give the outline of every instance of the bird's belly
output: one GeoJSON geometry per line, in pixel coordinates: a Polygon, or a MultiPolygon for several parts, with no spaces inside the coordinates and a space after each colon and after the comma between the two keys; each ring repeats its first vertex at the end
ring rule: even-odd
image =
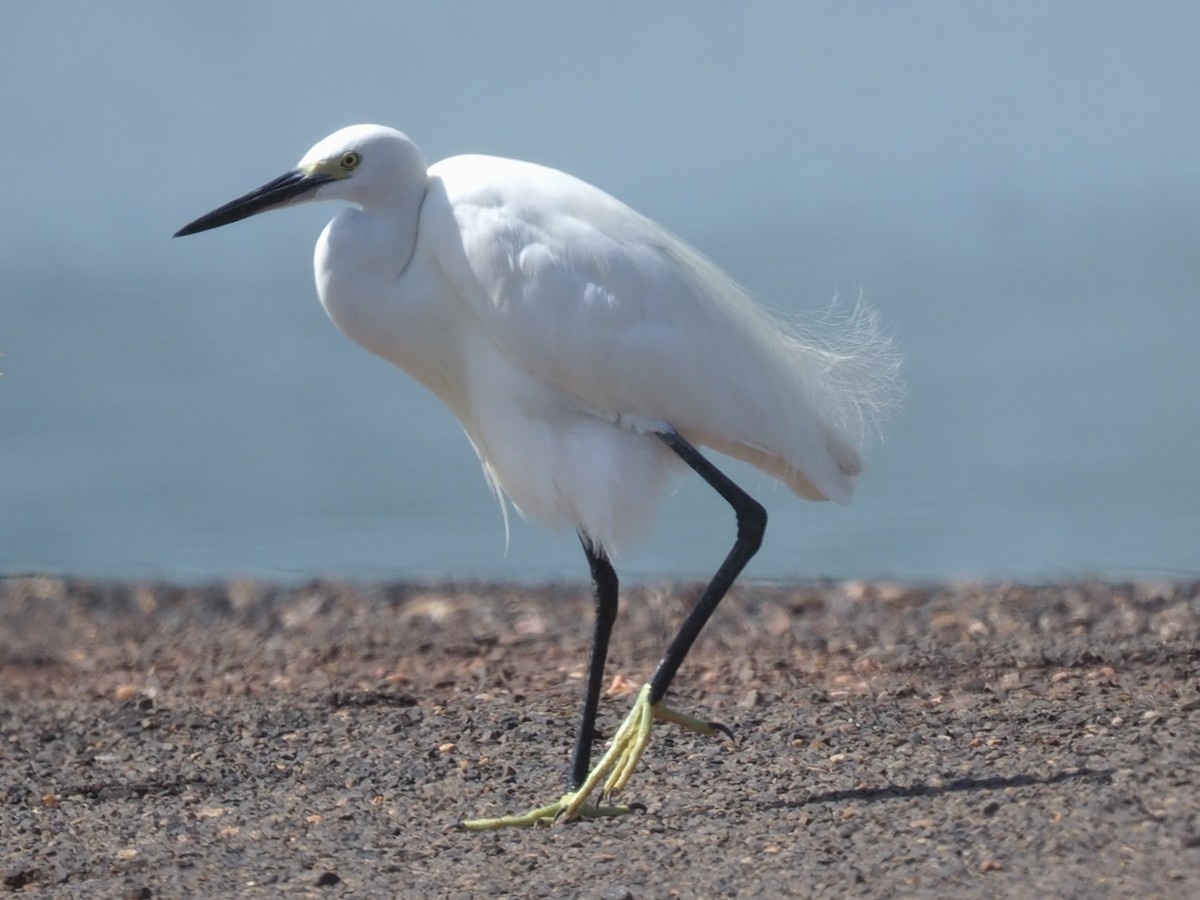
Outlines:
{"type": "Polygon", "coordinates": [[[605,548],[611,557],[649,532],[675,459],[663,443],[643,428],[647,423],[615,416],[602,416],[577,408],[559,393],[514,370],[505,377],[493,372],[491,378],[472,394],[473,422],[463,421],[490,478],[524,516],[554,526],[570,526],[605,548]]]}

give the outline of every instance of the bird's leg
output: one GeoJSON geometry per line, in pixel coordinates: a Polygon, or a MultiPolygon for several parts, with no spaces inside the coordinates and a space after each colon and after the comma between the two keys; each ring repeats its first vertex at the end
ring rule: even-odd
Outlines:
{"type": "Polygon", "coordinates": [[[729,503],[735,511],[738,531],[734,545],[694,608],[687,617],[652,676],[650,683],[650,702],[655,705],[662,701],[676,673],[699,634],[736,578],[760,547],[767,522],[766,509],[746,493],[679,434],[671,430],[657,436],[729,503]]]}
{"type": "Polygon", "coordinates": [[[699,720],[670,709],[662,702],[676,673],[699,634],[736,578],[760,547],[767,520],[766,511],[676,431],[659,432],[658,437],[725,499],[733,508],[737,517],[738,535],[733,547],[681,627],[646,686],[642,689],[628,717],[615,734],[609,749],[566,807],[558,814],[561,819],[573,818],[582,810],[588,796],[598,787],[602,787],[602,797],[607,801],[624,787],[645,750],[654,719],[669,721],[702,734],[731,733],[723,725],[699,720]]]}
{"type": "Polygon", "coordinates": [[[662,702],[681,664],[721,599],[760,546],[767,522],[767,511],[674,430],[656,435],[732,506],[737,518],[738,532],[735,544],[688,616],[648,682],[639,693],[632,710],[613,737],[607,752],[585,778],[579,778],[587,766],[610,623],[600,624],[609,601],[601,599],[611,589],[611,614],[615,617],[617,580],[609,562],[584,542],[596,587],[597,624],[589,666],[584,708],[571,772],[577,787],[556,802],[521,815],[461,823],[467,830],[487,830],[512,826],[535,826],[578,818],[623,815],[635,807],[622,805],[603,806],[590,804],[587,799],[599,788],[604,802],[623,789],[647,747],[654,719],[669,721],[702,734],[730,733],[724,726],[699,720],[670,709],[662,702]],[[603,629],[603,649],[599,641],[603,629]]]}
{"type": "Polygon", "coordinates": [[[595,736],[595,724],[611,632],[618,612],[618,580],[614,570],[603,550],[595,547],[589,538],[580,534],[580,539],[589,564],[594,586],[595,615],[593,635],[585,684],[584,699],[571,766],[571,788],[578,789],[586,779],[590,764],[591,746],[595,736]]]}
{"type": "MultiPolygon", "coordinates": [[[[586,677],[582,710],[577,732],[571,767],[569,792],[556,802],[521,815],[462,822],[461,827],[467,830],[490,830],[508,827],[532,827],[543,824],[551,824],[578,792],[588,776],[592,743],[595,736],[595,724],[611,632],[618,612],[618,578],[603,549],[595,546],[589,538],[581,534],[580,538],[593,579],[595,608],[594,630],[586,677]]],[[[603,807],[582,804],[575,814],[593,817],[619,815],[632,811],[627,807],[603,807]]]]}

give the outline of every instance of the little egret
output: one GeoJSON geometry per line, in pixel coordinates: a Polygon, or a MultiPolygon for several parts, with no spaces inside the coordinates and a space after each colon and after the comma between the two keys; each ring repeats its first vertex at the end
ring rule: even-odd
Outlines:
{"type": "Polygon", "coordinates": [[[185,225],[176,237],[216,228],[267,210],[313,200],[348,202],[325,227],[315,249],[315,278],[321,303],[337,327],[363,347],[393,363],[437,395],[457,417],[482,463],[486,480],[504,509],[508,500],[526,517],[575,528],[591,570],[596,616],[568,789],[560,799],[520,815],[461,823],[468,830],[524,826],[627,813],[632,807],[615,803],[646,747],[654,720],[668,721],[709,736],[725,728],[680,714],[663,703],[676,672],[722,597],[761,544],[767,512],[696,449],[700,445],[750,463],[809,499],[847,503],[861,466],[860,448],[895,390],[899,356],[862,303],[831,332],[816,336],[763,309],[711,262],[674,235],[588,183],[540,165],[480,155],[456,156],[429,167],[411,139],[391,128],[358,124],[317,142],[293,170],[185,225]],[[736,513],[737,539],[595,767],[589,764],[606,655],[618,604],[618,580],[611,562],[617,551],[648,531],[673,468],[682,461],[726,500],[736,513]]]}

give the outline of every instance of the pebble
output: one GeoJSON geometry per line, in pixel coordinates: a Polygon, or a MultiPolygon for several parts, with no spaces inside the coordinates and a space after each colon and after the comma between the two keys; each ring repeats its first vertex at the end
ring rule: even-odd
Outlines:
{"type": "MultiPolygon", "coordinates": [[[[271,895],[448,896],[714,897],[719,896],[1186,896],[1200,866],[1199,716],[1200,592],[1196,584],[1133,586],[1090,581],[1059,585],[741,585],[720,607],[675,680],[671,705],[731,726],[737,745],[656,725],[647,753],[621,799],[646,805],[632,816],[536,830],[469,835],[447,827],[465,818],[519,811],[562,795],[589,635],[592,597],[587,587],[353,585],[321,580],[293,587],[248,581],[192,587],[37,577],[0,579],[0,886],[13,893],[135,897],[212,896],[254,890],[271,895]]],[[[598,729],[611,736],[697,591],[684,588],[629,588],[617,622],[598,729]]]]}

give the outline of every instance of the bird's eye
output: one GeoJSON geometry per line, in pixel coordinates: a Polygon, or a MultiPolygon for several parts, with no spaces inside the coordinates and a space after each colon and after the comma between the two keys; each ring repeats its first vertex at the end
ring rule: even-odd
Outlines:
{"type": "Polygon", "coordinates": [[[343,154],[340,160],[341,167],[346,170],[351,170],[355,168],[359,165],[361,158],[358,152],[350,151],[343,154]]]}

